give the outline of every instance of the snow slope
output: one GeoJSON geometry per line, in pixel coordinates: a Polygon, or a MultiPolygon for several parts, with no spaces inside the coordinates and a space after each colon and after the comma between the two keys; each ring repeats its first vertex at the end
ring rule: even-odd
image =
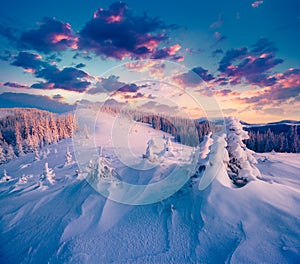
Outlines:
{"type": "MultiPolygon", "coordinates": [[[[65,156],[68,148],[74,159],[72,140],[66,140],[48,147],[47,156],[40,160],[35,160],[35,154],[31,153],[0,166],[1,177],[5,168],[12,180],[0,183],[0,263],[227,263],[300,263],[300,154],[277,154],[272,153],[256,154],[258,161],[257,167],[261,172],[261,179],[249,183],[242,188],[235,188],[223,172],[224,168],[219,170],[212,182],[202,192],[197,188],[204,174],[203,170],[193,177],[179,190],[167,199],[152,204],[135,206],[115,202],[101,195],[90,186],[88,182],[77,175],[78,166],[74,163],[65,164],[65,156]],[[41,179],[46,161],[55,174],[53,185],[41,179]]],[[[143,155],[149,138],[162,138],[163,134],[152,129],[148,126],[135,124],[132,133],[137,140],[130,143],[133,153],[137,156],[143,155]]],[[[126,181],[136,183],[157,182],[161,180],[160,173],[164,171],[163,164],[152,173],[140,174],[127,171],[122,174],[122,163],[117,163],[115,156],[111,159],[126,181]]],[[[219,149],[224,147],[222,140],[215,135],[199,148],[204,152],[198,165],[207,165],[211,154],[207,150],[212,149],[219,153],[219,149]]],[[[109,141],[112,135],[103,133],[108,124],[102,123],[97,144],[102,144],[104,155],[112,157],[109,141]]],[[[167,157],[165,165],[171,169],[175,157],[167,157]]],[[[174,151],[180,153],[181,146],[173,143],[174,151]]],[[[215,155],[214,161],[221,155],[215,155]]]]}

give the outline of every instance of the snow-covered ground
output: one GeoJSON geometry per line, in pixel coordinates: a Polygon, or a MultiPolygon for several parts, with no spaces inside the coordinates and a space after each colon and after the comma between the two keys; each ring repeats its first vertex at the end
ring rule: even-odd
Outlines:
{"type": "MultiPolygon", "coordinates": [[[[5,169],[12,180],[0,182],[0,263],[230,263],[300,263],[300,154],[265,153],[255,155],[258,161],[257,167],[261,173],[261,178],[250,182],[240,189],[233,186],[227,176],[220,171],[207,187],[200,191],[199,184],[203,176],[203,171],[192,177],[183,187],[170,197],[159,202],[146,205],[127,205],[108,199],[93,189],[87,181],[79,176],[77,164],[66,160],[65,156],[68,148],[74,159],[73,140],[65,140],[42,150],[43,156],[38,160],[34,152],[0,166],[1,178],[5,169]],[[48,170],[44,167],[48,162],[48,170]]],[[[120,177],[127,183],[143,184],[162,181],[178,160],[183,164],[189,157],[185,153],[193,153],[192,149],[183,151],[185,147],[172,142],[172,154],[158,156],[161,160],[148,172],[142,173],[126,168],[127,159],[117,159],[118,153],[113,153],[112,143],[122,147],[123,142],[116,142],[114,136],[105,132],[113,122],[99,122],[96,131],[96,146],[102,145],[103,155],[112,160],[112,166],[117,168],[120,177]]],[[[153,152],[158,154],[163,148],[163,133],[143,124],[131,124],[128,143],[134,156],[141,160],[146,151],[148,140],[154,137],[156,145],[153,152]]],[[[223,147],[222,140],[206,138],[206,144],[200,147],[200,165],[208,165],[211,153],[207,150],[223,147]]],[[[120,151],[121,157],[125,151],[120,151]]]]}

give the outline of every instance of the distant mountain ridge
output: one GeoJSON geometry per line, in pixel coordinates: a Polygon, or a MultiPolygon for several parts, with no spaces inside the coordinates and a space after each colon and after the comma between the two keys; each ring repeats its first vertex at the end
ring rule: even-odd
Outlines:
{"type": "Polygon", "coordinates": [[[47,96],[19,93],[6,92],[1,94],[0,95],[0,104],[1,108],[16,108],[14,107],[23,108],[37,108],[37,109],[49,111],[55,113],[64,113],[69,112],[73,110],[75,110],[76,106],[72,105],[52,99],[47,96]]]}

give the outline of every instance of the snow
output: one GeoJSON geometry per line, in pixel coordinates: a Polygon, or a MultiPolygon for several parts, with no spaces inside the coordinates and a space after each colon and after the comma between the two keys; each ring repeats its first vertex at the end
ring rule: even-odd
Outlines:
{"type": "MultiPolygon", "coordinates": [[[[221,133],[207,136],[205,141],[197,149],[187,148],[171,141],[174,157],[160,154],[158,163],[150,163],[142,157],[146,150],[148,141],[152,139],[156,146],[154,153],[160,153],[164,148],[164,132],[153,130],[149,125],[132,123],[129,128],[129,138],[125,142],[115,137],[114,133],[108,133],[114,125],[115,116],[98,119],[96,130],[96,140],[90,145],[93,134],[90,123],[86,124],[87,130],[83,130],[81,142],[73,143],[70,138],[40,150],[47,155],[35,161],[35,153],[26,154],[0,166],[0,178],[6,175],[13,177],[8,181],[0,181],[0,263],[251,263],[300,263],[300,255],[300,154],[272,153],[252,154],[257,161],[256,167],[261,173],[260,177],[241,188],[236,188],[227,176],[226,165],[227,160],[225,135],[221,133]],[[107,161],[108,167],[116,169],[124,184],[117,187],[105,182],[102,187],[109,195],[105,196],[100,194],[84,179],[84,172],[74,163],[65,166],[66,154],[69,150],[74,160],[99,152],[101,145],[103,160],[107,161]],[[130,205],[117,202],[106,197],[121,195],[128,192],[132,197],[132,202],[137,202],[153,195],[152,185],[159,195],[165,194],[167,199],[143,205],[130,205]],[[186,163],[193,155],[200,158],[196,166],[207,166],[206,170],[202,169],[186,182],[181,176],[186,167],[186,163]],[[40,175],[46,172],[56,179],[46,187],[40,184],[40,175]],[[140,193],[133,193],[126,183],[146,185],[140,193]],[[173,183],[164,176],[173,172],[173,183]],[[79,143],[83,146],[82,157],[77,149],[79,143]],[[131,150],[129,154],[121,150],[129,145],[131,150]],[[199,191],[199,186],[206,179],[210,179],[202,187],[199,191]],[[178,186],[178,181],[183,186],[178,190],[173,186],[178,186]],[[138,170],[133,168],[141,168],[142,163],[145,170],[138,170]],[[166,193],[173,193],[169,198],[166,193]]],[[[90,163],[90,155],[82,163],[90,163]]],[[[99,154],[92,161],[99,160],[99,154]]]]}
{"type": "Polygon", "coordinates": [[[242,125],[238,119],[233,117],[226,118],[227,135],[227,139],[228,145],[227,147],[229,156],[228,161],[228,166],[227,170],[230,177],[236,184],[240,183],[240,185],[243,185],[250,181],[256,180],[257,178],[261,177],[260,171],[256,167],[257,160],[253,156],[253,151],[249,150],[243,142],[245,140],[249,138],[248,133],[244,130],[242,125]]]}

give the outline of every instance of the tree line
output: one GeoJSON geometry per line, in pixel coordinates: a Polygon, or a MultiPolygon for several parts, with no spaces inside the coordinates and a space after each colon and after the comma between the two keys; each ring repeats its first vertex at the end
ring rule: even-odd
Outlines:
{"type": "Polygon", "coordinates": [[[278,152],[284,152],[295,153],[300,152],[299,126],[295,125],[274,125],[270,126],[264,127],[247,128],[249,137],[245,142],[247,147],[252,150],[256,152],[269,152],[273,151],[278,152]]]}
{"type": "Polygon", "coordinates": [[[14,108],[12,109],[1,109],[0,112],[0,137],[0,164],[7,162],[14,158],[39,149],[47,145],[55,143],[63,139],[70,138],[77,127],[77,124],[74,118],[73,114],[67,114],[61,115],[50,113],[51,112],[35,109],[14,108]]]}
{"type": "Polygon", "coordinates": [[[150,124],[154,129],[163,131],[170,134],[174,137],[175,141],[180,143],[186,145],[194,147],[198,146],[200,142],[202,142],[204,138],[209,132],[216,131],[218,126],[207,120],[202,120],[201,122],[188,118],[189,117],[174,115],[174,116],[155,113],[142,109],[132,108],[116,105],[106,104],[101,105],[101,111],[109,113],[121,114],[127,116],[133,120],[139,122],[150,124]]]}

